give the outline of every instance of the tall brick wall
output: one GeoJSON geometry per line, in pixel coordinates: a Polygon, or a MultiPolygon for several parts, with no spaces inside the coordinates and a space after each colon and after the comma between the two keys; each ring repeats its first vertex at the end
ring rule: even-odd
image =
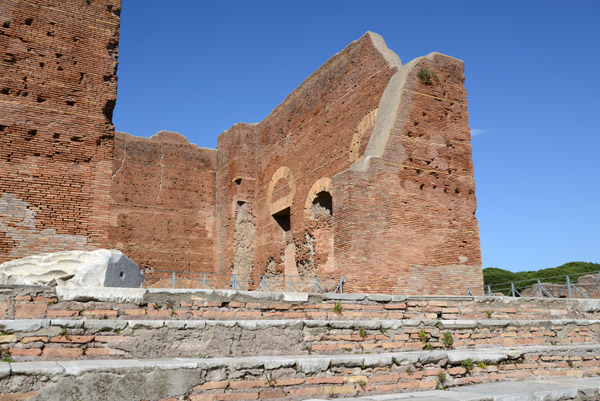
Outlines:
{"type": "Polygon", "coordinates": [[[184,137],[176,133],[163,131],[149,138],[136,137],[124,133],[116,132],[111,189],[109,245],[120,250],[134,260],[147,271],[157,270],[212,271],[214,263],[214,243],[216,150],[201,148],[188,142],[184,137]]]}
{"type": "Polygon", "coordinates": [[[386,98],[388,113],[384,116],[381,111],[378,117],[381,121],[388,120],[389,128],[375,127],[378,145],[370,144],[367,153],[370,157],[334,177],[334,191],[340,212],[336,215],[335,236],[336,272],[348,278],[348,291],[366,292],[385,289],[397,293],[442,294],[465,295],[468,287],[474,292],[481,291],[482,285],[480,246],[475,210],[476,206],[466,95],[462,62],[444,55],[432,54],[403,66],[391,88],[398,92],[397,96],[386,98]],[[419,71],[430,71],[430,81],[418,79],[419,71]]]}
{"type": "Polygon", "coordinates": [[[394,71],[376,48],[370,35],[366,35],[335,56],[314,73],[263,121],[254,125],[237,125],[219,137],[218,203],[222,256],[220,262],[221,271],[235,270],[234,256],[235,244],[233,233],[236,209],[241,190],[249,200],[256,224],[255,244],[252,271],[259,274],[268,273],[304,274],[311,276],[332,274],[333,256],[332,218],[315,216],[310,210],[316,189],[330,191],[326,184],[333,175],[348,168],[365,148],[372,128],[369,122],[376,113],[380,98],[394,71]],[[273,214],[289,214],[289,232],[284,231],[273,214]],[[243,176],[241,187],[235,180],[243,176]],[[362,137],[355,138],[358,131],[362,137]]]}
{"type": "Polygon", "coordinates": [[[467,287],[477,292],[482,284],[478,227],[474,214],[476,206],[467,106],[462,62],[447,56],[434,54],[403,65],[378,35],[368,33],[335,56],[314,73],[263,121],[254,125],[237,125],[219,137],[218,218],[221,253],[219,268],[221,272],[236,272],[236,219],[240,194],[239,177],[246,176],[244,202],[249,202],[255,225],[252,266],[242,270],[261,274],[312,275],[346,277],[349,291],[369,292],[466,294],[467,287]],[[317,200],[325,192],[332,197],[332,216],[317,200]],[[422,67],[430,73],[429,81],[417,77],[422,67]]]}
{"type": "Polygon", "coordinates": [[[108,238],[108,224],[113,145],[112,111],[116,100],[116,75],[120,0],[71,1],[33,0],[0,0],[0,7],[0,187],[0,262],[40,252],[70,249],[89,249],[106,246],[108,238]]]}

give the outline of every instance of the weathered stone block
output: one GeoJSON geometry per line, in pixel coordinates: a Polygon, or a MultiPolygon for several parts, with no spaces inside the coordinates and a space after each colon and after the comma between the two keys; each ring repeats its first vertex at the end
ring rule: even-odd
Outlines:
{"type": "Polygon", "coordinates": [[[137,264],[118,251],[101,249],[94,251],[70,251],[36,255],[7,262],[0,265],[0,284],[21,285],[36,285],[94,287],[139,287],[143,279],[143,275],[137,264]]]}

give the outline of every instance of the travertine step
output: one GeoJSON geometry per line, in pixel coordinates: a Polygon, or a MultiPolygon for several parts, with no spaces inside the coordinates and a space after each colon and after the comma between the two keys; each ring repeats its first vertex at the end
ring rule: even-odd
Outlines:
{"type": "Polygon", "coordinates": [[[600,371],[600,345],[580,345],[576,346],[538,346],[476,350],[424,351],[361,355],[325,355],[265,356],[237,358],[188,358],[125,360],[104,360],[0,363],[0,394],[11,394],[16,399],[63,400],[156,400],[171,397],[182,400],[249,400],[261,398],[288,399],[365,396],[393,393],[404,390],[446,388],[473,383],[565,377],[596,377],[600,371]]]}
{"type": "Polygon", "coordinates": [[[415,319],[393,320],[140,320],[54,319],[24,319],[20,320],[0,320],[0,344],[14,361],[24,361],[54,359],[82,359],[119,357],[124,358],[226,356],[357,353],[377,353],[394,351],[427,350],[454,348],[479,348],[522,345],[591,344],[599,341],[600,320],[570,319],[548,320],[421,320],[415,319]]]}

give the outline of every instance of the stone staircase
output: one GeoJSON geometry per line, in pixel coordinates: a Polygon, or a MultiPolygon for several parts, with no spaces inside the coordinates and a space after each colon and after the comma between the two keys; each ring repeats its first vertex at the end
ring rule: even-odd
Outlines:
{"type": "Polygon", "coordinates": [[[87,400],[157,400],[161,399],[204,400],[297,399],[345,397],[376,397],[414,390],[454,389],[471,384],[518,380],[597,377],[600,372],[600,319],[600,301],[526,298],[450,297],[419,297],[349,294],[320,295],[218,291],[120,289],[78,289],[32,287],[0,289],[0,341],[4,363],[0,363],[0,399],[87,400]]]}

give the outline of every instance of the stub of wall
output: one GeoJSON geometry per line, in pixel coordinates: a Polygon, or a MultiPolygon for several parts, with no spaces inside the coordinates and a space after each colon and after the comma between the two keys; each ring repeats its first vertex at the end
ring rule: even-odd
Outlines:
{"type": "Polygon", "coordinates": [[[4,289],[0,294],[0,317],[3,325],[0,329],[16,331],[8,322],[18,319],[43,319],[74,318],[117,319],[123,322],[131,319],[154,320],[185,320],[194,319],[217,320],[245,319],[256,320],[365,320],[423,320],[440,319],[444,322],[440,329],[450,328],[458,320],[470,321],[469,327],[478,326],[478,321],[501,320],[505,326],[510,321],[548,320],[555,324],[564,324],[567,319],[594,320],[593,324],[598,324],[597,318],[600,311],[600,299],[535,298],[468,296],[408,296],[404,295],[336,293],[322,294],[253,291],[107,288],[95,290],[89,288],[45,287],[4,289]],[[561,323],[555,319],[565,320],[561,323]]]}

